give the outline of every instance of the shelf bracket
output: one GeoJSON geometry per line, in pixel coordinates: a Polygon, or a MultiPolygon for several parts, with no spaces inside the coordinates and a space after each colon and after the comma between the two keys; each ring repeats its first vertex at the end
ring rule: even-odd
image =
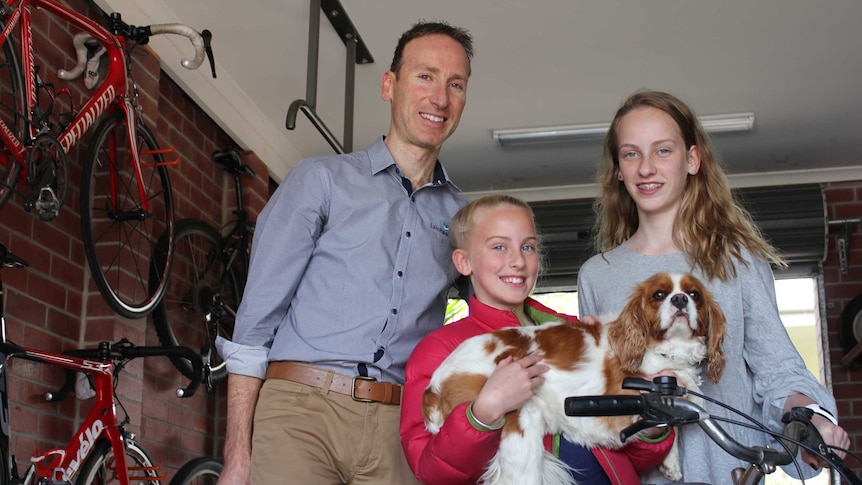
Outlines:
{"type": "Polygon", "coordinates": [[[842,230],[837,240],[837,246],[839,257],[840,274],[847,274],[849,270],[848,253],[850,240],[851,228],[852,224],[858,224],[862,219],[857,218],[855,219],[842,219],[827,222],[831,226],[842,226],[842,230]]]}

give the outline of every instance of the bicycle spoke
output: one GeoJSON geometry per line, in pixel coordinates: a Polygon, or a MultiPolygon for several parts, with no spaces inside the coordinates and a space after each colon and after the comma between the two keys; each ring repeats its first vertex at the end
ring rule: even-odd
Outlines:
{"type": "MultiPolygon", "coordinates": [[[[155,165],[160,159],[158,153],[141,161],[141,179],[134,169],[124,116],[118,112],[97,129],[89,152],[82,189],[82,225],[87,256],[96,285],[112,309],[128,318],[141,318],[150,312],[158,302],[166,287],[165,281],[153,286],[149,285],[150,256],[163,233],[171,229],[173,222],[173,204],[166,168],[155,165]],[[146,199],[142,200],[139,184],[144,184],[146,199]]],[[[151,133],[140,125],[137,131],[140,138],[137,142],[139,152],[150,152],[155,146],[151,133]]],[[[171,262],[172,247],[155,274],[166,280],[171,262]]]]}
{"type": "MultiPolygon", "coordinates": [[[[187,219],[178,223],[174,244],[175,248],[174,263],[165,297],[153,312],[153,319],[160,341],[164,345],[183,345],[193,348],[199,348],[204,345],[214,348],[215,339],[219,336],[231,337],[233,329],[236,309],[240,296],[239,282],[233,266],[227,266],[226,262],[231,260],[224,252],[221,236],[216,229],[199,220],[187,219]]],[[[226,373],[223,362],[215,352],[212,356],[213,376],[215,380],[223,378],[226,373]]],[[[181,372],[186,373],[190,371],[189,363],[178,359],[172,361],[181,372]]]]}

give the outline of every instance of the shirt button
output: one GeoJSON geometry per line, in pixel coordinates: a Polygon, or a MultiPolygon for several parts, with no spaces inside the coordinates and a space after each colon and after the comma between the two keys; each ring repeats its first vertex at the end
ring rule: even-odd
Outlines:
{"type": "Polygon", "coordinates": [[[397,315],[398,311],[396,308],[393,308],[391,311],[391,312],[393,315],[397,315]]]}
{"type": "Polygon", "coordinates": [[[398,271],[397,274],[398,277],[402,277],[403,276],[403,272],[402,271],[398,271]]]}
{"type": "Polygon", "coordinates": [[[411,237],[411,232],[409,231],[406,232],[406,237],[409,238],[411,237]]]}

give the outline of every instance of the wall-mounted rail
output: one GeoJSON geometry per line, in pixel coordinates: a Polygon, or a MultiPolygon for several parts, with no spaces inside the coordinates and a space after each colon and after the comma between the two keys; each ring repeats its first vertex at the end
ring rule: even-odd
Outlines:
{"type": "Polygon", "coordinates": [[[373,63],[373,58],[349,18],[339,0],[311,0],[309,23],[308,61],[306,92],[306,98],[293,101],[289,107],[286,119],[286,129],[293,130],[296,126],[296,118],[299,111],[303,112],[331,147],[338,153],[352,152],[353,115],[355,78],[355,65],[373,63]],[[315,111],[316,106],[319,50],[320,15],[322,9],[346,46],[345,102],[344,113],[344,128],[343,145],[339,141],[315,111]]]}

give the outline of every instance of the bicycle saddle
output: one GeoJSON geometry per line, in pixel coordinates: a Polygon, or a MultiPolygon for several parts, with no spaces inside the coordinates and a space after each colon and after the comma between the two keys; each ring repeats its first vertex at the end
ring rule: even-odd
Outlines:
{"type": "Polygon", "coordinates": [[[232,175],[244,174],[250,177],[255,177],[255,172],[247,165],[243,164],[241,155],[235,150],[230,149],[226,150],[213,152],[212,157],[212,161],[218,166],[232,175]]]}

